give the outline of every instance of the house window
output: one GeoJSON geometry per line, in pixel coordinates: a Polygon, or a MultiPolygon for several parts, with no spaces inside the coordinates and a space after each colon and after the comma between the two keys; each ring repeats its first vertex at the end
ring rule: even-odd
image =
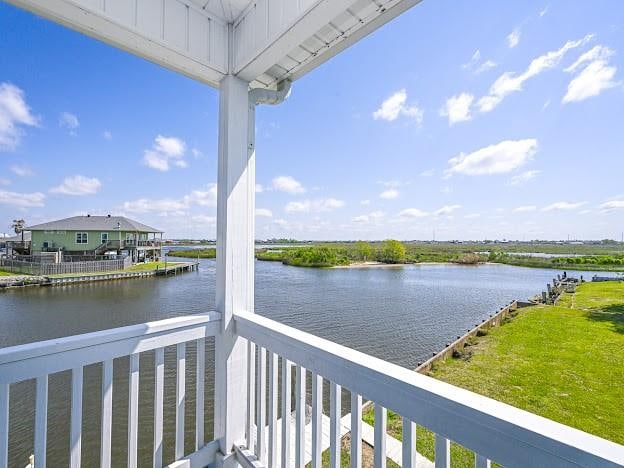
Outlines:
{"type": "Polygon", "coordinates": [[[88,233],[86,232],[76,232],[76,244],[87,244],[88,242],[88,233]]]}
{"type": "Polygon", "coordinates": [[[131,233],[126,233],[126,241],[132,241],[133,239],[133,234],[131,233]]]}
{"type": "Polygon", "coordinates": [[[102,232],[101,235],[101,243],[109,242],[108,241],[108,232],[102,232]]]}

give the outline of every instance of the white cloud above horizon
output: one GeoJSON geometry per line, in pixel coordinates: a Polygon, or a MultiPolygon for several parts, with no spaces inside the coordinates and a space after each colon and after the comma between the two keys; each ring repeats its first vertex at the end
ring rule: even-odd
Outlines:
{"type": "Polygon", "coordinates": [[[302,184],[292,176],[277,176],[272,181],[272,188],[275,190],[292,194],[298,194],[305,193],[306,191],[302,184]]]}
{"type": "Polygon", "coordinates": [[[62,128],[67,129],[71,136],[77,136],[77,130],[80,125],[78,117],[74,114],[69,112],[62,112],[59,117],[59,127],[62,128]]]}
{"type": "Polygon", "coordinates": [[[491,111],[495,108],[510,94],[521,91],[525,83],[543,72],[558,66],[561,61],[569,51],[582,46],[586,44],[593,39],[593,34],[588,34],[584,38],[574,41],[567,41],[561,48],[546,53],[532,60],[528,67],[520,75],[513,72],[504,72],[491,86],[487,95],[480,98],[477,102],[477,106],[482,113],[486,113],[491,111]]]}
{"type": "Polygon", "coordinates": [[[101,188],[102,184],[98,178],[92,178],[81,175],[75,175],[73,176],[66,177],[60,185],[50,189],[50,193],[74,196],[83,196],[96,194],[101,188]]]}
{"type": "Polygon", "coordinates": [[[562,100],[563,104],[582,101],[591,97],[597,96],[604,91],[615,87],[621,84],[614,79],[617,72],[617,66],[610,65],[609,61],[615,52],[611,49],[602,45],[597,45],[587,52],[581,55],[574,64],[564,70],[570,74],[584,66],[584,68],[572,79],[568,85],[567,91],[562,100]]]}
{"type": "Polygon", "coordinates": [[[543,207],[541,211],[545,212],[556,211],[565,211],[577,209],[587,204],[587,202],[575,202],[559,201],[561,202],[556,202],[549,205],[543,207]]]}
{"type": "Polygon", "coordinates": [[[25,94],[23,90],[7,81],[0,84],[0,151],[15,151],[19,145],[24,134],[25,133],[23,127],[37,127],[39,124],[39,119],[33,115],[31,109],[25,100],[25,94]]]}
{"type": "Polygon", "coordinates": [[[465,93],[465,92],[451,97],[447,99],[445,104],[439,111],[440,115],[448,118],[449,125],[453,125],[456,123],[471,120],[472,116],[470,111],[474,98],[473,94],[465,93]]]}
{"type": "Polygon", "coordinates": [[[538,148],[538,141],[535,139],[525,139],[523,140],[507,140],[477,150],[469,154],[462,153],[448,161],[450,167],[446,171],[447,176],[454,174],[462,174],[472,176],[500,174],[510,172],[522,166],[532,159],[538,148]]]}
{"type": "Polygon", "coordinates": [[[521,32],[519,28],[515,28],[506,38],[508,47],[510,48],[514,48],[519,44],[521,35],[521,32]]]}
{"type": "Polygon", "coordinates": [[[166,172],[170,170],[172,165],[181,168],[185,168],[189,165],[184,159],[186,148],[186,143],[178,137],[167,137],[159,134],[155,139],[150,149],[144,150],[143,159],[143,163],[148,167],[162,172],[166,172]]]}
{"type": "Polygon", "coordinates": [[[542,172],[539,170],[530,170],[521,173],[512,177],[509,182],[510,185],[515,186],[521,185],[533,179],[538,176],[542,172]]]}
{"type": "Polygon", "coordinates": [[[379,194],[379,197],[382,199],[389,200],[396,199],[400,194],[398,190],[394,188],[390,188],[390,189],[384,191],[379,194]]]}
{"type": "Polygon", "coordinates": [[[264,217],[271,218],[273,215],[272,211],[268,209],[264,208],[256,208],[255,212],[255,216],[258,217],[264,217]]]}
{"type": "Polygon", "coordinates": [[[399,217],[406,218],[421,218],[426,217],[430,214],[429,213],[423,210],[416,208],[408,208],[403,210],[399,213],[399,217]]]}
{"type": "Polygon", "coordinates": [[[522,205],[524,206],[519,206],[513,209],[513,212],[519,213],[526,212],[530,212],[535,211],[537,210],[537,206],[533,205],[522,205]]]}
{"type": "Polygon", "coordinates": [[[396,120],[400,117],[405,117],[421,125],[424,117],[424,111],[418,107],[417,103],[411,104],[407,104],[407,93],[405,89],[401,89],[393,94],[382,102],[381,106],[373,114],[373,118],[376,120],[385,120],[391,122],[396,120]]]}
{"type": "Polygon", "coordinates": [[[439,216],[448,216],[455,212],[456,211],[461,208],[461,205],[457,204],[453,204],[455,205],[446,205],[442,207],[434,212],[434,215],[439,216]]]}
{"type": "Polygon", "coordinates": [[[20,177],[29,177],[34,175],[34,172],[30,166],[23,164],[21,165],[15,164],[10,167],[11,172],[20,177]]]}
{"type": "Polygon", "coordinates": [[[0,204],[16,208],[36,208],[44,206],[45,196],[42,192],[26,193],[22,193],[0,190],[0,204]]]}
{"type": "Polygon", "coordinates": [[[344,201],[333,198],[327,198],[325,199],[294,201],[288,203],[284,209],[287,213],[314,213],[329,212],[342,207],[346,204],[344,201]]]}

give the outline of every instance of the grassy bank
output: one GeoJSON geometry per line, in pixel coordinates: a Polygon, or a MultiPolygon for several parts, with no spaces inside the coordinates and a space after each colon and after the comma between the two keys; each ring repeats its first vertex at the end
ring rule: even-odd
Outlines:
{"type": "MultiPolygon", "coordinates": [[[[624,407],[621,403],[621,383],[624,377],[624,283],[607,282],[603,283],[587,283],[579,287],[576,293],[564,295],[557,306],[537,306],[524,309],[512,320],[500,328],[491,329],[487,335],[480,338],[462,359],[450,359],[436,366],[430,374],[436,378],[624,445],[624,407]]],[[[454,467],[473,466],[473,455],[456,445],[453,449],[454,467]]],[[[433,436],[422,428],[419,433],[419,451],[430,458],[433,458],[433,436]]],[[[394,436],[400,438],[400,419],[390,414],[388,428],[394,436]]],[[[365,417],[370,423],[373,416],[370,412],[365,417]]]]}
{"type": "MultiPolygon", "coordinates": [[[[381,242],[322,242],[311,245],[294,244],[285,247],[257,249],[256,259],[266,261],[279,261],[287,265],[307,267],[332,267],[364,262],[376,262],[390,264],[412,264],[434,262],[470,265],[482,263],[487,261],[518,266],[567,270],[610,271],[624,271],[624,245],[610,242],[586,245],[547,243],[517,243],[495,244],[440,242],[403,242],[390,240],[381,242]],[[548,254],[558,256],[549,258],[515,255],[519,253],[548,254]]],[[[206,258],[211,259],[216,257],[216,248],[207,248],[199,250],[176,250],[168,252],[171,257],[196,258],[206,258]]]]}

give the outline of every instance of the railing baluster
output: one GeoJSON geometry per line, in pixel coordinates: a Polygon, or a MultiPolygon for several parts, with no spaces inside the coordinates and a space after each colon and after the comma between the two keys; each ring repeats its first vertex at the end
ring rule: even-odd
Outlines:
{"type": "Polygon", "coordinates": [[[112,407],[113,385],[113,360],[107,360],[102,363],[102,408],[101,431],[100,464],[100,468],[111,468],[111,448],[112,426],[112,407]]]}
{"type": "Polygon", "coordinates": [[[155,378],[154,401],[154,432],[153,455],[153,464],[154,468],[162,468],[163,464],[163,413],[164,391],[164,348],[157,348],[155,351],[155,378]]]}
{"type": "Polygon", "coordinates": [[[282,429],[281,450],[282,454],[281,463],[281,468],[287,468],[291,465],[290,460],[290,455],[291,413],[291,363],[286,358],[282,358],[282,429]]]}
{"type": "Polygon", "coordinates": [[[450,468],[450,441],[447,439],[437,434],[435,436],[435,468],[450,468]]]}
{"type": "Polygon", "coordinates": [[[477,454],[475,454],[475,468],[490,468],[491,466],[491,461],[484,456],[477,454]]]}
{"type": "Polygon", "coordinates": [[[195,450],[197,451],[204,446],[205,442],[204,435],[204,414],[205,406],[204,402],[205,372],[205,338],[200,338],[197,342],[196,375],[196,437],[195,450]]]}
{"type": "Polygon", "coordinates": [[[36,382],[36,402],[35,425],[35,466],[38,468],[45,468],[46,464],[46,449],[47,427],[48,388],[48,375],[37,377],[36,382]]]}
{"type": "Polygon", "coordinates": [[[83,367],[77,367],[72,370],[71,414],[70,445],[70,467],[80,467],[81,463],[81,447],[82,425],[82,401],[83,379],[83,367]]]}
{"type": "Polygon", "coordinates": [[[354,392],[352,390],[351,395],[351,445],[350,464],[351,468],[360,468],[362,465],[362,397],[354,392]]]}
{"type": "Polygon", "coordinates": [[[403,432],[402,449],[402,468],[416,468],[416,424],[403,416],[402,421],[403,432]]]}
{"type": "Polygon", "coordinates": [[[175,459],[178,460],[184,457],[184,442],[185,410],[185,382],[186,360],[186,347],[185,343],[177,343],[177,362],[176,385],[176,421],[175,454],[175,459]]]}
{"type": "Polygon", "coordinates": [[[341,468],[341,386],[331,381],[330,388],[330,468],[341,468]]]}
{"type": "Polygon", "coordinates": [[[278,356],[272,352],[269,352],[268,356],[269,368],[269,405],[268,409],[269,431],[268,456],[268,467],[273,468],[277,466],[277,423],[278,401],[278,356]]]}
{"type": "Polygon", "coordinates": [[[296,376],[296,389],[295,393],[296,401],[296,442],[295,465],[296,468],[304,468],[305,464],[305,419],[306,391],[306,369],[299,365],[297,365],[296,376]]]}
{"type": "Polygon", "coordinates": [[[130,355],[129,376],[129,394],[128,417],[128,457],[127,464],[129,468],[135,468],[137,464],[138,434],[138,408],[139,374],[139,353],[130,355]]]}
{"type": "Polygon", "coordinates": [[[6,468],[8,465],[8,441],[9,419],[9,406],[10,384],[6,383],[4,384],[0,384],[0,468],[6,468]]]}
{"type": "Polygon", "coordinates": [[[248,448],[251,452],[256,453],[254,442],[255,400],[256,390],[255,383],[256,361],[255,344],[248,340],[248,346],[247,363],[248,361],[247,374],[248,385],[247,394],[247,422],[246,435],[248,448]]]}
{"type": "Polygon", "coordinates": [[[256,431],[256,442],[257,450],[256,455],[260,461],[264,464],[266,463],[266,446],[265,433],[266,411],[266,349],[262,347],[258,347],[258,358],[257,383],[258,387],[256,407],[257,408],[256,431]]]}
{"type": "Polygon", "coordinates": [[[387,419],[387,409],[376,403],[374,406],[375,419],[374,430],[374,468],[386,468],[386,441],[387,419]]]}
{"type": "Polygon", "coordinates": [[[312,468],[321,468],[322,460],[322,419],[323,403],[322,399],[323,393],[323,378],[315,373],[312,373],[312,468]]]}

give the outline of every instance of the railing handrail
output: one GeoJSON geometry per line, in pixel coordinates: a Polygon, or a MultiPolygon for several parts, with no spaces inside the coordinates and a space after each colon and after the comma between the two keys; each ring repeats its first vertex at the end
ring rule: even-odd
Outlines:
{"type": "Polygon", "coordinates": [[[215,311],[209,313],[178,317],[66,337],[8,347],[0,349],[0,383],[12,383],[43,375],[61,371],[135,353],[142,352],[203,337],[216,336],[220,329],[221,315],[215,311]]]}
{"type": "Polygon", "coordinates": [[[491,399],[417,373],[407,369],[255,314],[242,312],[235,314],[236,333],[241,336],[295,363],[404,416],[412,421],[491,459],[506,466],[624,466],[624,448],[620,445],[491,399]]]}

